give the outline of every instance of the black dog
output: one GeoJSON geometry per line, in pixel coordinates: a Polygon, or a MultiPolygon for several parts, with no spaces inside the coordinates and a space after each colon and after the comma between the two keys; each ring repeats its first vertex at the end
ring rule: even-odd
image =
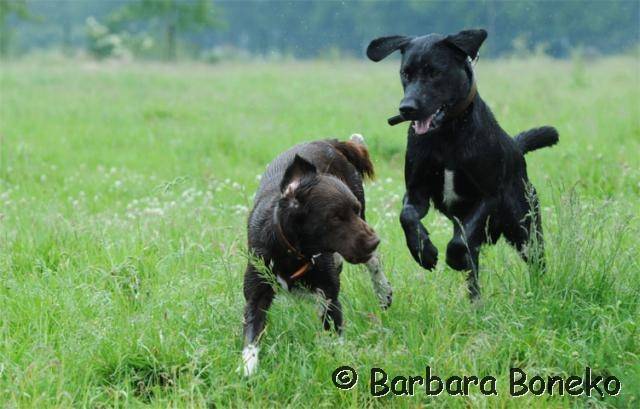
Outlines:
{"type": "Polygon", "coordinates": [[[495,242],[502,234],[517,249],[525,261],[544,271],[543,241],[539,206],[535,191],[528,180],[524,153],[555,144],[558,140],[557,131],[551,127],[543,127],[523,132],[512,139],[498,124],[489,108],[477,93],[472,64],[487,34],[484,29],[463,31],[449,36],[434,34],[418,37],[391,36],[375,39],[368,45],[367,56],[376,63],[398,49],[403,53],[400,74],[405,96],[399,106],[400,116],[389,120],[390,124],[410,119],[405,165],[405,179],[406,189],[400,219],[409,249],[414,259],[424,268],[433,269],[437,262],[437,251],[420,221],[427,213],[430,201],[453,222],[453,237],[447,246],[446,263],[454,269],[468,272],[468,290],[472,299],[479,297],[478,272],[479,247],[485,242],[495,242]]]}
{"type": "Polygon", "coordinates": [[[373,167],[367,150],[360,135],[354,135],[348,143],[335,140],[318,141],[298,145],[278,156],[268,167],[262,178],[248,222],[248,248],[262,263],[249,260],[244,279],[244,292],[246,303],[244,322],[244,374],[249,375],[256,371],[258,360],[257,341],[265,327],[266,313],[275,295],[274,287],[255,264],[260,264],[269,267],[285,290],[296,287],[314,290],[326,298],[326,308],[322,315],[325,329],[329,329],[332,320],[337,333],[341,332],[343,322],[341,305],[338,299],[340,286],[339,275],[342,268],[342,257],[351,263],[366,263],[375,289],[384,308],[391,304],[392,290],[382,270],[375,251],[380,239],[365,221],[365,198],[362,184],[364,177],[373,176],[373,167]]]}

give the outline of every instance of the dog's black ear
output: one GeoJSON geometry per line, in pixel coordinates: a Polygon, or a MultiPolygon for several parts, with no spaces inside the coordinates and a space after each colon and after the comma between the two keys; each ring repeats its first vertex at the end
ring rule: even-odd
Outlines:
{"type": "Polygon", "coordinates": [[[307,175],[314,175],[318,172],[315,166],[297,154],[296,154],[292,162],[286,170],[280,185],[281,192],[285,196],[293,196],[302,178],[307,175]]]}
{"type": "Polygon", "coordinates": [[[444,42],[463,52],[473,60],[477,57],[479,49],[487,36],[487,31],[483,29],[472,29],[460,31],[459,33],[450,35],[445,38],[444,42]]]}
{"type": "Polygon", "coordinates": [[[411,37],[397,36],[392,36],[382,37],[372,40],[368,46],[366,52],[368,58],[375,62],[377,62],[383,59],[393,52],[404,47],[411,41],[411,37]]]}

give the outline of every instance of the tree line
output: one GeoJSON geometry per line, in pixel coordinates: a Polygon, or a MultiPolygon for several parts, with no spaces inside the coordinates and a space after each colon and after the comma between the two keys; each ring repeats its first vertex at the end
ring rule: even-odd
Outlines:
{"type": "Polygon", "coordinates": [[[470,27],[485,27],[491,34],[483,53],[494,56],[538,50],[559,57],[568,56],[574,49],[585,49],[604,54],[626,52],[640,42],[640,2],[634,0],[502,1],[492,0],[470,1],[376,1],[354,0],[349,1],[201,0],[0,0],[0,53],[5,56],[22,54],[37,49],[56,48],[68,51],[84,48],[97,57],[106,57],[128,52],[136,57],[174,59],[181,56],[190,57],[206,56],[232,58],[242,55],[273,55],[309,58],[330,55],[362,56],[367,42],[374,37],[387,34],[403,34],[418,35],[433,32],[447,33],[470,27]]]}

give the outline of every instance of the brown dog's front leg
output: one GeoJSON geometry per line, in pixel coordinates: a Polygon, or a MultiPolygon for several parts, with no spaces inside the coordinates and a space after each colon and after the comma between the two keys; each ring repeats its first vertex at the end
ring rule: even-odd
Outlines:
{"type": "Polygon", "coordinates": [[[266,314],[273,300],[275,294],[272,287],[262,279],[251,265],[248,265],[245,277],[244,290],[246,302],[244,317],[244,327],[243,331],[244,335],[243,362],[243,375],[250,376],[257,370],[259,349],[257,344],[260,336],[266,325],[266,314]]]}
{"type": "Polygon", "coordinates": [[[366,264],[368,270],[370,274],[371,281],[373,285],[374,290],[382,308],[386,309],[391,306],[393,293],[392,288],[386,276],[385,275],[377,252],[375,252],[371,258],[366,264]]]}
{"type": "Polygon", "coordinates": [[[323,298],[323,303],[321,316],[325,330],[330,330],[332,321],[336,332],[340,335],[342,333],[343,321],[342,307],[338,298],[340,290],[340,272],[342,268],[342,261],[340,256],[330,255],[321,257],[317,262],[316,280],[312,284],[315,289],[323,298]]]}

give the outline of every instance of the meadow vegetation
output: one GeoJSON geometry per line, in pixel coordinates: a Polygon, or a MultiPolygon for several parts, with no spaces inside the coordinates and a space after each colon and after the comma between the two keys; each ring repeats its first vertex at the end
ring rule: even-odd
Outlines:
{"type": "Polygon", "coordinates": [[[529,174],[540,195],[547,246],[548,272],[541,278],[531,275],[514,250],[502,241],[481,251],[482,304],[474,308],[466,299],[464,275],[445,266],[444,253],[452,226],[433,210],[424,221],[441,253],[436,271],[425,272],[410,258],[398,220],[403,188],[404,126],[388,127],[385,119],[395,113],[401,94],[396,63],[375,64],[362,61],[161,65],[29,60],[0,64],[0,407],[136,406],[267,407],[279,405],[327,407],[379,406],[516,407],[638,407],[640,403],[640,245],[640,82],[637,57],[614,57],[585,62],[545,59],[479,61],[477,69],[479,91],[510,134],[547,123],[559,128],[560,145],[527,155],[529,174]],[[395,292],[392,308],[381,312],[364,267],[347,266],[342,276],[345,340],[323,331],[313,300],[280,293],[269,315],[269,324],[263,338],[259,373],[248,381],[235,372],[241,361],[242,281],[246,259],[246,219],[260,175],[271,158],[296,143],[324,137],[346,138],[355,132],[365,135],[379,177],[366,186],[369,219],[382,238],[381,255],[395,292]],[[439,375],[495,375],[500,395],[487,398],[474,391],[469,397],[369,397],[368,370],[375,365],[394,375],[422,375],[427,364],[439,375]],[[508,397],[508,373],[512,365],[542,376],[581,374],[588,365],[595,373],[615,375],[623,382],[618,397],[508,397]],[[361,373],[360,383],[350,391],[336,390],[330,378],[334,368],[349,364],[361,373]]]}

